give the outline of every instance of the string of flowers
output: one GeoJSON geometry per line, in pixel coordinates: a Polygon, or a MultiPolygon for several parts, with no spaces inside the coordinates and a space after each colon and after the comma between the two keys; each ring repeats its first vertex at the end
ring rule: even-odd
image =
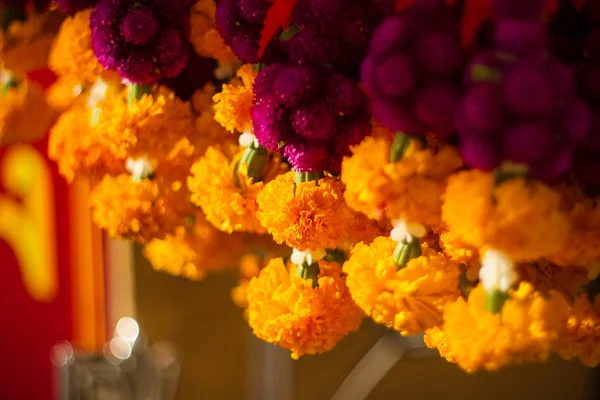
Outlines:
{"type": "Polygon", "coordinates": [[[226,268],[238,269],[241,278],[231,293],[257,337],[290,350],[293,358],[329,351],[367,317],[403,335],[425,334],[425,344],[465,370],[496,369],[513,363],[545,361],[552,353],[592,366],[600,364],[600,300],[597,285],[600,267],[600,88],[598,84],[600,13],[599,2],[484,0],[479,3],[436,0],[197,0],[62,0],[55,3],[0,0],[1,29],[0,144],[39,138],[56,117],[48,137],[48,152],[67,181],[87,179],[92,187],[90,204],[95,222],[111,236],[138,242],[155,269],[194,280],[226,268]],[[26,75],[46,65],[58,76],[45,95],[26,75]]]}

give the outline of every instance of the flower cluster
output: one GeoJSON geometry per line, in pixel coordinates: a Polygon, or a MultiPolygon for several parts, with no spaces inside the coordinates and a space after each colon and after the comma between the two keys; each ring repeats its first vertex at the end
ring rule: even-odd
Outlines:
{"type": "Polygon", "coordinates": [[[232,295],[257,337],[290,350],[293,358],[328,351],[349,333],[358,329],[364,316],[402,335],[424,334],[426,344],[467,371],[492,370],[514,363],[544,361],[553,351],[565,359],[578,358],[587,365],[600,365],[600,300],[596,281],[600,274],[600,106],[598,20],[591,7],[573,8],[564,1],[551,11],[541,1],[497,0],[487,16],[474,2],[369,0],[147,0],[58,0],[58,9],[36,0],[34,13],[16,1],[1,1],[0,144],[40,138],[56,116],[48,140],[48,152],[68,182],[85,178],[91,185],[90,205],[95,222],[112,236],[137,241],[155,269],[190,279],[202,279],[214,270],[238,269],[240,277],[232,295]],[[58,77],[44,95],[27,74],[47,65],[58,77]],[[568,35],[575,13],[582,28],[576,38],[568,35]]]}

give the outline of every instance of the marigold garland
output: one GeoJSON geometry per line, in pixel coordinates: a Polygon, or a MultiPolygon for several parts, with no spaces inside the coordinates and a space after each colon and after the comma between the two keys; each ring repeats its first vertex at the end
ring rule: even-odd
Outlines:
{"type": "Polygon", "coordinates": [[[458,266],[443,255],[432,249],[424,246],[421,257],[410,260],[404,268],[399,268],[392,255],[397,243],[388,237],[379,237],[369,245],[360,243],[355,246],[349,259],[344,265],[344,272],[348,274],[347,283],[351,293],[358,306],[376,322],[394,328],[404,335],[417,334],[442,323],[442,313],[445,305],[461,295],[458,282],[459,272],[458,266]]]}
{"type": "Polygon", "coordinates": [[[260,233],[266,233],[266,229],[260,223],[256,215],[258,210],[257,197],[267,183],[286,170],[285,166],[278,155],[274,155],[269,158],[262,182],[253,182],[253,178],[248,176],[248,165],[238,167],[242,154],[246,150],[238,151],[238,146],[233,146],[212,147],[208,148],[204,156],[191,167],[191,175],[188,179],[188,186],[192,193],[191,201],[201,207],[208,221],[224,232],[230,233],[237,231],[260,233]],[[237,185],[234,177],[237,173],[237,185]]]}
{"type": "Polygon", "coordinates": [[[363,313],[354,303],[346,286],[346,279],[342,274],[341,267],[338,263],[319,261],[319,271],[318,286],[313,288],[311,282],[296,276],[294,264],[287,269],[282,259],[278,258],[271,261],[258,277],[250,281],[247,290],[249,323],[256,336],[268,342],[277,344],[292,351],[292,358],[296,359],[305,354],[317,354],[331,349],[347,334],[358,329],[362,321],[363,313]]]}
{"type": "Polygon", "coordinates": [[[277,243],[285,243],[289,246],[301,250],[316,250],[322,248],[336,248],[341,241],[350,235],[350,231],[354,223],[354,215],[345,202],[343,196],[343,184],[334,178],[322,178],[317,185],[314,181],[301,183],[296,185],[294,181],[294,171],[279,176],[264,187],[257,197],[258,209],[257,216],[262,225],[267,229],[277,243]]]}
{"type": "Polygon", "coordinates": [[[251,109],[254,102],[254,95],[252,89],[252,85],[257,73],[249,63],[240,68],[237,72],[238,79],[232,83],[223,85],[222,92],[215,94],[213,98],[215,105],[215,114],[214,119],[229,131],[232,132],[236,130],[240,132],[251,132],[252,128],[251,109]]]}
{"type": "Polygon", "coordinates": [[[515,261],[531,261],[557,253],[568,241],[569,219],[563,208],[560,194],[539,181],[528,181],[524,178],[514,178],[494,186],[494,178],[493,174],[477,170],[469,170],[453,175],[449,180],[442,212],[444,221],[450,230],[467,243],[478,248],[487,246],[503,251],[515,261]]]}
{"type": "Polygon", "coordinates": [[[452,362],[456,362],[462,368],[469,372],[482,368],[489,370],[496,370],[506,364],[526,362],[540,362],[547,359],[557,338],[559,319],[555,314],[555,302],[544,298],[540,293],[536,292],[531,284],[523,282],[518,289],[511,291],[510,297],[504,304],[499,314],[492,314],[484,308],[485,293],[481,284],[472,290],[467,301],[461,298],[450,304],[444,309],[444,323],[441,329],[431,331],[432,336],[426,339],[426,343],[431,347],[437,346],[441,356],[452,362]]]}

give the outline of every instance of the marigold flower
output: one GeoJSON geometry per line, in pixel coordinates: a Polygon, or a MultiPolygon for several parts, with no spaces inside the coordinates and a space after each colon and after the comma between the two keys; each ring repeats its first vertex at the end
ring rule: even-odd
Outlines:
{"type": "Polygon", "coordinates": [[[241,231],[259,233],[266,233],[267,231],[260,223],[256,215],[258,210],[257,197],[267,183],[286,170],[285,165],[278,154],[270,154],[262,182],[254,182],[252,177],[248,176],[248,164],[237,168],[244,151],[238,152],[239,146],[230,145],[219,148],[209,147],[204,156],[193,165],[191,169],[192,176],[188,178],[188,185],[192,193],[192,202],[202,208],[209,222],[219,229],[225,232],[241,231]],[[238,175],[237,185],[234,178],[234,174],[238,175]]]}
{"type": "Polygon", "coordinates": [[[106,78],[119,78],[114,72],[110,73],[104,70],[97,60],[92,48],[91,32],[89,24],[90,20],[91,9],[86,9],[66,18],[63,22],[57,35],[49,55],[48,62],[50,69],[58,75],[73,75],[82,82],[95,82],[97,78],[102,76],[106,78]]]}
{"type": "Polygon", "coordinates": [[[234,267],[238,258],[246,248],[240,235],[228,235],[219,231],[206,221],[202,213],[195,213],[193,226],[178,226],[172,234],[167,234],[164,239],[153,239],[144,246],[144,255],[150,262],[155,270],[165,272],[175,276],[180,276],[192,280],[199,280],[204,278],[207,273],[234,267]]]}
{"type": "Polygon", "coordinates": [[[190,138],[193,133],[193,118],[190,105],[180,100],[170,91],[160,86],[157,93],[150,95],[144,95],[129,106],[123,97],[99,103],[100,112],[96,129],[102,133],[103,140],[108,149],[119,159],[136,158],[145,156],[152,159],[160,160],[173,149],[176,144],[183,138],[190,138]]]}
{"type": "Polygon", "coordinates": [[[249,324],[256,336],[268,342],[277,344],[292,351],[292,358],[297,359],[302,355],[322,353],[331,349],[347,334],[358,329],[362,321],[363,313],[354,303],[346,286],[345,279],[338,263],[319,261],[319,269],[318,286],[313,288],[310,280],[305,280],[296,275],[294,264],[287,270],[281,258],[272,260],[259,276],[250,281],[247,291],[249,324]]]}
{"type": "Polygon", "coordinates": [[[440,253],[424,245],[421,256],[410,260],[405,267],[399,269],[393,255],[397,243],[388,237],[378,237],[369,245],[360,243],[355,246],[348,261],[344,265],[344,272],[348,274],[347,283],[353,298],[359,307],[376,322],[395,329],[404,335],[417,334],[442,323],[443,307],[461,295],[458,281],[459,273],[458,266],[440,253]]]}
{"type": "Polygon", "coordinates": [[[439,234],[439,245],[446,256],[458,264],[463,264],[468,267],[478,266],[480,261],[479,249],[467,243],[453,231],[442,228],[435,231],[439,234]]]}
{"type": "Polygon", "coordinates": [[[494,186],[494,178],[492,174],[478,170],[462,171],[449,179],[442,212],[444,221],[450,231],[471,245],[480,248],[486,246],[502,251],[515,261],[531,261],[557,253],[568,239],[569,229],[569,219],[562,206],[560,194],[539,181],[529,181],[524,178],[515,178],[494,186]]]}
{"type": "Polygon", "coordinates": [[[48,56],[56,33],[64,16],[57,12],[45,12],[43,13],[32,13],[28,14],[25,20],[12,20],[6,30],[0,29],[0,58],[4,67],[16,73],[23,74],[44,68],[47,64],[48,56]]]}
{"type": "Polygon", "coordinates": [[[93,111],[88,108],[84,103],[79,103],[60,115],[58,119],[50,130],[48,146],[48,154],[50,158],[58,163],[59,172],[69,183],[76,177],[88,177],[99,179],[105,174],[113,175],[125,172],[124,160],[115,158],[113,154],[103,145],[102,138],[103,133],[91,125],[93,111]]]}
{"type": "MultiPolygon", "coordinates": [[[[10,88],[4,93],[0,93],[0,146],[19,141],[33,142],[42,138],[46,132],[55,116],[46,102],[42,89],[36,84],[25,79],[16,83],[16,87],[10,88]]],[[[2,72],[0,72],[1,79],[2,72]]]]}
{"type": "Polygon", "coordinates": [[[82,81],[73,75],[68,74],[59,76],[55,82],[51,86],[46,89],[46,99],[50,108],[56,112],[64,112],[74,104],[77,99],[82,97],[85,92],[86,86],[82,81]]]}
{"type": "Polygon", "coordinates": [[[342,179],[346,186],[345,198],[349,205],[356,210],[364,213],[372,218],[379,218],[386,209],[387,216],[393,219],[404,218],[412,223],[422,223],[428,225],[440,224],[442,199],[447,177],[462,166],[462,161],[457,150],[451,146],[444,146],[435,154],[432,149],[422,149],[419,143],[413,140],[404,156],[398,162],[390,162],[390,154],[391,142],[383,138],[368,137],[359,145],[353,148],[353,157],[345,158],[342,164],[342,179]]]}
{"type": "Polygon", "coordinates": [[[556,344],[554,350],[563,358],[568,360],[577,356],[583,364],[590,367],[594,367],[600,363],[600,296],[596,296],[592,303],[585,292],[576,297],[571,307],[563,300],[567,312],[562,320],[562,327],[556,344]]]}
{"type": "Polygon", "coordinates": [[[480,368],[495,370],[512,363],[543,361],[547,359],[557,337],[558,319],[554,312],[556,305],[554,299],[547,300],[527,282],[522,282],[517,290],[512,290],[500,313],[494,314],[485,309],[485,292],[481,284],[472,290],[467,302],[461,297],[453,303],[447,305],[444,311],[444,324],[441,330],[428,331],[425,342],[429,347],[437,347],[441,356],[455,363],[468,372],[472,372],[480,368]]]}
{"type": "Polygon", "coordinates": [[[143,244],[155,238],[164,238],[167,234],[172,233],[180,226],[184,224],[185,216],[189,214],[190,210],[188,195],[184,189],[173,187],[158,177],[154,180],[146,179],[136,182],[127,174],[122,174],[115,177],[106,175],[90,193],[90,203],[93,219],[100,228],[106,229],[109,235],[113,237],[134,240],[143,244]]]}
{"type": "Polygon", "coordinates": [[[317,185],[315,181],[294,184],[294,171],[279,176],[264,187],[257,197],[258,209],[257,216],[261,223],[273,237],[276,242],[280,244],[284,242],[289,246],[301,250],[316,250],[322,248],[336,248],[341,240],[349,236],[354,222],[354,215],[343,200],[343,184],[333,178],[322,178],[317,185]]]}
{"type": "Polygon", "coordinates": [[[238,60],[229,47],[224,42],[217,30],[215,20],[216,6],[214,0],[199,0],[190,8],[190,37],[189,39],[197,54],[227,63],[232,63],[238,60]]]}
{"type": "Polygon", "coordinates": [[[214,95],[213,100],[214,100],[215,120],[230,132],[236,130],[240,132],[252,132],[252,125],[251,110],[254,103],[254,97],[252,85],[257,73],[250,64],[245,64],[236,72],[239,79],[230,84],[224,84],[221,92],[214,95]]]}

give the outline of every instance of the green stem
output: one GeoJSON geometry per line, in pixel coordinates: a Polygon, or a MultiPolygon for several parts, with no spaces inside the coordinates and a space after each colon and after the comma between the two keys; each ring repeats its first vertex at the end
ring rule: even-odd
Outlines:
{"type": "Polygon", "coordinates": [[[312,281],[312,287],[314,288],[318,287],[318,276],[320,271],[319,266],[317,262],[313,262],[311,265],[306,262],[301,263],[303,264],[298,265],[297,274],[301,278],[306,280],[311,279],[312,281]]]}
{"type": "Polygon", "coordinates": [[[141,99],[144,95],[148,94],[152,94],[152,86],[148,84],[130,84],[128,87],[128,97],[127,99],[129,108],[131,109],[135,101],[141,99]]]}
{"type": "Polygon", "coordinates": [[[422,252],[420,242],[416,238],[409,242],[404,240],[398,243],[393,253],[393,257],[396,262],[399,270],[405,267],[411,259],[416,258],[422,255],[422,252]]]}
{"type": "Polygon", "coordinates": [[[397,162],[401,160],[406,153],[409,147],[411,139],[410,136],[404,134],[399,132],[397,133],[391,146],[390,153],[390,162],[397,162]]]}
{"type": "Polygon", "coordinates": [[[244,164],[247,165],[247,175],[253,179],[253,183],[260,182],[262,181],[264,172],[268,161],[268,153],[266,149],[259,145],[253,143],[247,147],[236,167],[234,171],[234,180],[236,187],[241,188],[239,177],[240,170],[244,164]]]}
{"type": "Polygon", "coordinates": [[[502,292],[495,289],[486,293],[485,302],[485,309],[490,312],[494,314],[499,313],[502,309],[504,303],[509,297],[508,293],[502,292]]]}
{"type": "Polygon", "coordinates": [[[320,179],[324,177],[324,173],[322,172],[296,172],[295,175],[294,181],[297,186],[301,183],[314,181],[317,186],[318,186],[319,182],[320,179]]]}

